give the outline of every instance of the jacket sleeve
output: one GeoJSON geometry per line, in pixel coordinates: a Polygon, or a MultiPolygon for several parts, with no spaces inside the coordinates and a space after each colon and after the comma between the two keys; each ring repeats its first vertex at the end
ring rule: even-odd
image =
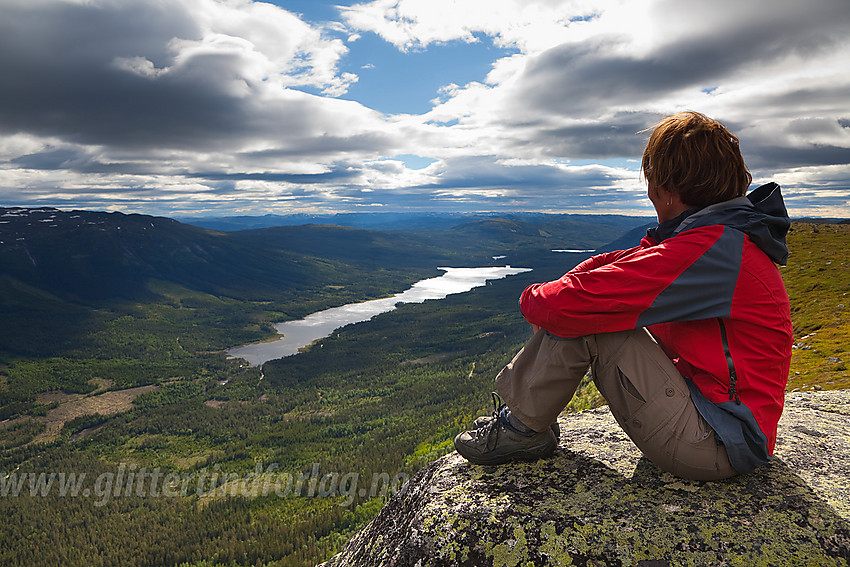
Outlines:
{"type": "MultiPolygon", "coordinates": [[[[570,270],[571,273],[584,272],[594,269],[613,262],[640,249],[640,246],[629,249],[606,252],[593,256],[585,260],[570,270]]],[[[643,243],[647,246],[654,244],[650,239],[644,238],[643,243]]]]}
{"type": "Polygon", "coordinates": [[[556,336],[573,337],[604,332],[616,332],[666,322],[729,316],[743,248],[743,233],[717,225],[683,232],[657,245],[645,238],[640,247],[591,257],[556,281],[528,286],[520,297],[520,307],[523,315],[530,323],[540,326],[556,336]]]}

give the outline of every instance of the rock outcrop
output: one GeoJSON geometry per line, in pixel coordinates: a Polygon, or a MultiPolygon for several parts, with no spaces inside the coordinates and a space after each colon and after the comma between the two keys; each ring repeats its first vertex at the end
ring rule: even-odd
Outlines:
{"type": "Polygon", "coordinates": [[[668,565],[848,565],[850,548],[850,391],[789,393],[773,462],[748,475],[719,482],[688,482],[660,471],[640,454],[604,407],[561,418],[562,441],[554,457],[536,462],[484,467],[470,464],[452,452],[417,473],[326,567],[426,566],[637,565],[646,567],[668,565]]]}

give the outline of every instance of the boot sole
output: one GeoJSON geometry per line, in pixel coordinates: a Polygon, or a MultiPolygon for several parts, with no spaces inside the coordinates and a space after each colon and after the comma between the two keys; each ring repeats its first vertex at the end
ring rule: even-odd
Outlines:
{"type": "Polygon", "coordinates": [[[458,450],[458,453],[465,459],[471,463],[481,465],[495,465],[504,464],[515,461],[534,461],[543,458],[548,458],[553,454],[557,446],[557,442],[551,446],[542,450],[534,449],[526,449],[513,452],[506,454],[487,456],[467,456],[458,450]]]}

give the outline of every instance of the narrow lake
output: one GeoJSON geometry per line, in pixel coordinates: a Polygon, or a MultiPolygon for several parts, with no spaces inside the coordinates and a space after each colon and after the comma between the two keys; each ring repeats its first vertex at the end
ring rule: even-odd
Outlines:
{"type": "Polygon", "coordinates": [[[461,293],[486,284],[485,282],[532,270],[528,268],[504,267],[486,267],[464,268],[438,267],[446,273],[440,276],[419,281],[407,290],[391,297],[344,305],[311,314],[303,319],[279,323],[274,326],[281,337],[277,340],[240,346],[226,351],[230,357],[243,359],[253,366],[261,365],[267,361],[297,354],[299,350],[319,339],[329,336],[334,330],[349,324],[366,321],[379,314],[393,310],[400,303],[420,303],[430,299],[442,299],[451,294],[461,293]]]}

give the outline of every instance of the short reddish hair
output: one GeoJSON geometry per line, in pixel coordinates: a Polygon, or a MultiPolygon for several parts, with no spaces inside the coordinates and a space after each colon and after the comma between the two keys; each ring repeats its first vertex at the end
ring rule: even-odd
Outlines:
{"type": "Polygon", "coordinates": [[[641,169],[648,184],[677,193],[684,204],[693,206],[702,207],[744,195],[752,180],[739,148],[739,140],[720,123],[698,112],[685,111],[666,118],[655,126],[643,155],[641,169]]]}

